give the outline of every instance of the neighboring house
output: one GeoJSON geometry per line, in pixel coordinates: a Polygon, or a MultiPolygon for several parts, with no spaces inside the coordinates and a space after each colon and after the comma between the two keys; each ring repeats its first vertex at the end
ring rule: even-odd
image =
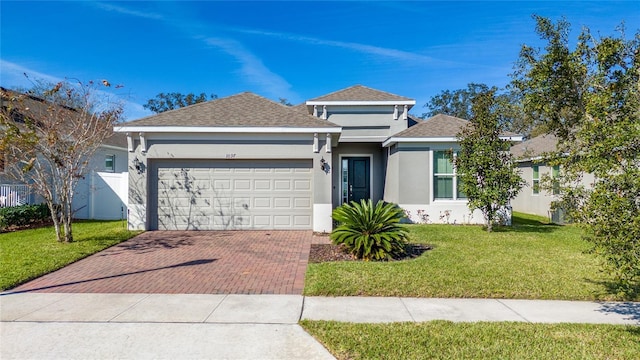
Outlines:
{"type": "MultiPolygon", "coordinates": [[[[543,176],[558,177],[561,170],[559,166],[552,166],[548,165],[546,155],[557,151],[557,147],[558,139],[553,135],[547,134],[545,135],[540,135],[516,145],[512,146],[511,152],[517,160],[521,175],[527,184],[511,202],[512,208],[515,211],[548,217],[550,221],[560,223],[564,222],[562,211],[552,211],[551,206],[552,202],[558,199],[559,192],[559,188],[554,188],[550,190],[541,187],[543,176]]],[[[588,186],[594,182],[594,178],[591,174],[587,174],[582,178],[583,183],[588,186]]]]}
{"type": "MultiPolygon", "coordinates": [[[[358,85],[307,101],[299,106],[288,107],[251,93],[244,93],[162,113],[124,124],[115,130],[127,134],[129,149],[129,228],[134,229],[310,229],[321,232],[330,232],[333,226],[331,215],[333,209],[348,201],[364,199],[381,200],[397,203],[405,209],[412,221],[482,223],[482,216],[469,214],[467,202],[457,189],[456,173],[445,151],[457,149],[456,134],[468,121],[441,115],[422,122],[407,114],[416,100],[358,85]]],[[[513,141],[522,139],[514,134],[513,141]]]]}
{"type": "MultiPolygon", "coordinates": [[[[112,220],[126,218],[126,209],[128,190],[127,162],[128,157],[127,146],[127,139],[125,135],[114,132],[112,136],[106,139],[90,160],[86,175],[81,178],[77,185],[72,205],[75,213],[74,217],[81,219],[91,219],[112,220]]],[[[5,155],[0,153],[0,207],[39,203],[44,201],[30,189],[29,185],[14,180],[5,173],[5,155]]],[[[24,100],[28,109],[35,109],[42,108],[45,104],[43,100],[33,96],[29,96],[24,100]]],[[[10,96],[20,95],[10,90],[0,88],[2,103],[2,107],[6,108],[10,96]]],[[[13,120],[19,123],[24,121],[24,114],[13,112],[13,120]]]]}
{"type": "Polygon", "coordinates": [[[127,139],[124,134],[114,133],[111,137],[107,138],[92,157],[88,168],[88,172],[77,184],[72,205],[75,213],[74,217],[78,219],[87,219],[110,220],[126,219],[127,215],[128,191],[128,162],[127,139]]]}

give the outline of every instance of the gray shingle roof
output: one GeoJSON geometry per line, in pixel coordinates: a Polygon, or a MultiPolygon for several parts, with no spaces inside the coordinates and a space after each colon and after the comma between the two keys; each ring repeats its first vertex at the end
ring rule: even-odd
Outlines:
{"type": "Polygon", "coordinates": [[[521,159],[537,157],[550,152],[556,151],[558,140],[553,134],[545,134],[533,138],[511,147],[511,152],[516,159],[521,159]]]}
{"type": "Polygon", "coordinates": [[[310,101],[412,101],[413,99],[370,88],[360,85],[356,85],[351,87],[309,100],[310,101]]]}
{"type": "Polygon", "coordinates": [[[180,126],[203,127],[299,127],[303,128],[312,127],[339,127],[328,121],[319,119],[304,113],[298,109],[280,104],[249,92],[239,94],[168,111],[124,124],[126,126],[180,126]]]}
{"type": "Polygon", "coordinates": [[[470,122],[466,120],[451,116],[439,114],[421,122],[392,136],[395,137],[455,137],[463,127],[467,126],[470,122]]]}
{"type": "MultiPolygon", "coordinates": [[[[23,96],[19,103],[15,103],[21,111],[17,111],[22,116],[27,117],[31,117],[36,119],[40,117],[47,116],[49,111],[50,103],[33,95],[25,95],[13,90],[7,89],[0,87],[0,103],[2,106],[6,106],[5,102],[12,102],[19,97],[23,96]]],[[[102,144],[107,145],[124,148],[127,148],[127,139],[125,134],[113,132],[109,137],[105,138],[102,144]]],[[[56,109],[63,114],[66,118],[78,117],[79,113],[75,110],[68,107],[57,105],[56,109]]],[[[68,127],[73,125],[66,124],[67,128],[68,127]]]]}
{"type": "Polygon", "coordinates": [[[114,132],[110,137],[106,138],[103,142],[104,145],[108,145],[117,147],[126,148],[128,147],[126,134],[122,133],[118,133],[114,132]]]}

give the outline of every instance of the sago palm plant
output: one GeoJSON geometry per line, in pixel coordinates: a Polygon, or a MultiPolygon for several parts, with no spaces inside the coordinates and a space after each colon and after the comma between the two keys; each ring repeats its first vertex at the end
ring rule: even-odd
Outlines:
{"type": "Polygon", "coordinates": [[[359,259],[370,260],[388,260],[403,254],[405,251],[407,232],[399,223],[405,214],[396,204],[380,201],[374,206],[371,200],[363,200],[358,203],[353,201],[342,205],[334,210],[332,214],[333,219],[338,222],[338,227],[333,230],[330,237],[334,244],[345,246],[351,253],[359,259]]]}

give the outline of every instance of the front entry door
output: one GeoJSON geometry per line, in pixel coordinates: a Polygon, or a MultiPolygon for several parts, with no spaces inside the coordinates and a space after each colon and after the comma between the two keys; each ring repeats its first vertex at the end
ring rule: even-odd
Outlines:
{"type": "Polygon", "coordinates": [[[370,157],[346,157],[342,159],[342,183],[343,203],[353,201],[360,202],[361,199],[370,199],[370,157]]]}

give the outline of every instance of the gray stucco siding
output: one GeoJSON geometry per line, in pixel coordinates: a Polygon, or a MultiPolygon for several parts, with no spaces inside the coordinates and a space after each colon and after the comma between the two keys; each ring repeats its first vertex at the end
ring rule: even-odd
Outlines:
{"type": "Polygon", "coordinates": [[[409,204],[429,204],[431,201],[431,178],[429,170],[431,161],[429,147],[424,145],[400,144],[398,150],[399,168],[403,172],[399,178],[399,198],[398,203],[409,204]]]}
{"type": "Polygon", "coordinates": [[[403,106],[399,106],[398,119],[393,119],[394,106],[387,105],[385,106],[327,106],[328,117],[327,120],[343,127],[342,137],[346,138],[356,136],[382,136],[387,137],[406,129],[408,126],[408,120],[403,120],[403,106]]]}

